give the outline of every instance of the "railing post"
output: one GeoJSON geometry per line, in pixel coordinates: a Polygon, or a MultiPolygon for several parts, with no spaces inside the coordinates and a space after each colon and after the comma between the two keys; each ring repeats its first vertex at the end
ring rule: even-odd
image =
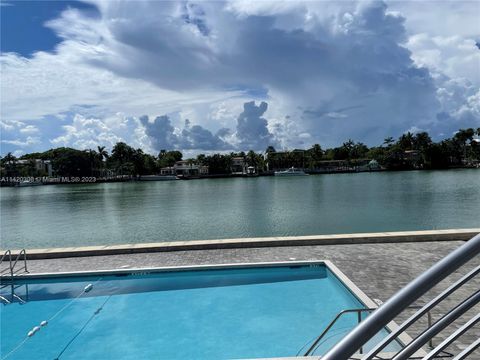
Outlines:
{"type": "Polygon", "coordinates": [[[344,338],[339,342],[322,357],[322,360],[345,360],[349,358],[361,347],[405,309],[438,283],[453,272],[480,253],[480,234],[474,237],[448,255],[407,285],[393,296],[344,338]]]}
{"type": "MultiPolygon", "coordinates": [[[[431,313],[429,310],[427,313],[427,323],[429,329],[432,325],[432,318],[431,313]]],[[[433,341],[433,336],[429,341],[429,346],[432,350],[434,348],[433,341]]]]}
{"type": "Polygon", "coordinates": [[[24,266],[25,272],[28,272],[27,265],[27,259],[26,250],[24,249],[22,249],[24,256],[24,266]]]}
{"type": "MultiPolygon", "coordinates": [[[[361,313],[359,311],[357,314],[357,319],[358,323],[357,325],[361,323],[362,319],[361,317],[361,313]]],[[[363,346],[361,346],[359,350],[359,353],[362,354],[363,354],[363,346]]]]}

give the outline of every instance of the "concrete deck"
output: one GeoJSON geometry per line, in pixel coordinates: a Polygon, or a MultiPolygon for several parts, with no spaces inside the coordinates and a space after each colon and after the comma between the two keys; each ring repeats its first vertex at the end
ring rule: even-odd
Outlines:
{"type": "MultiPolygon", "coordinates": [[[[385,301],[402,287],[454,249],[461,245],[463,241],[445,241],[347,244],[338,245],[291,246],[198,250],[126,254],[102,256],[30,260],[28,264],[31,273],[78,271],[93,270],[108,270],[126,268],[219,264],[226,263],[238,263],[301,260],[330,260],[362,290],[371,298],[385,301]]],[[[459,299],[464,298],[480,287],[480,279],[476,279],[463,287],[450,299],[445,300],[433,314],[434,321],[445,311],[456,305],[459,299]]],[[[447,284],[455,280],[480,263],[478,256],[465,266],[460,272],[456,272],[429,293],[428,299],[443,290],[447,284]]],[[[462,338],[449,348],[452,352],[457,353],[480,336],[480,327],[478,326],[465,334],[462,338]]],[[[480,348],[468,358],[474,360],[480,360],[480,348]]],[[[412,337],[421,330],[419,325],[408,332],[412,337]]],[[[460,321],[449,327],[449,334],[464,322],[460,321]]],[[[480,305],[468,312],[469,317],[480,311],[480,305]]],[[[408,314],[404,314],[396,320],[398,324],[405,319],[408,314]]],[[[439,337],[434,340],[437,345],[443,338],[439,337]]],[[[419,303],[425,303],[424,299],[419,303]]]]}
{"type": "MultiPolygon", "coordinates": [[[[321,245],[363,244],[382,243],[417,242],[432,241],[447,241],[468,240],[480,232],[480,228],[475,229],[458,229],[436,230],[364,233],[320,235],[275,237],[247,238],[204,240],[198,240],[166,242],[124,244],[78,247],[50,248],[40,249],[28,249],[29,259],[42,259],[72,257],[126,254],[153,252],[164,252],[214,249],[225,249],[261,247],[298,246],[321,245]]],[[[12,250],[12,254],[17,254],[21,250],[12,250]]]]}

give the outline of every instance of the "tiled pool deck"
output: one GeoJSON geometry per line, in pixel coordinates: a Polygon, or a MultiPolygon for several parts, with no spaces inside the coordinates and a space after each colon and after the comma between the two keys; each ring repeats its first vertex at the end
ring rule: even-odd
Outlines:
{"type": "MultiPolygon", "coordinates": [[[[444,256],[463,243],[462,241],[434,241],[426,242],[387,243],[299,246],[221,249],[162,252],[52,259],[30,260],[28,264],[30,273],[104,270],[133,268],[238,263],[264,262],[298,260],[330,260],[363,291],[372,298],[385,301],[397,291],[444,256]]],[[[475,280],[458,290],[456,295],[440,304],[439,309],[432,314],[435,322],[441,312],[454,306],[460,298],[464,298],[480,287],[480,278],[475,280]]],[[[478,256],[434,289],[430,294],[437,294],[453,281],[480,263],[478,256]]],[[[450,349],[456,352],[480,337],[480,327],[477,326],[461,337],[450,349]]],[[[478,350],[469,357],[474,360],[480,360],[480,351],[478,350]]],[[[468,312],[469,317],[480,311],[480,305],[468,312]]],[[[409,330],[409,335],[415,335],[419,327],[409,330]]],[[[449,329],[448,334],[460,326],[453,324],[449,329]]],[[[404,319],[409,314],[405,314],[397,319],[397,323],[404,319]]],[[[437,345],[442,339],[439,335],[434,341],[437,345]]]]}

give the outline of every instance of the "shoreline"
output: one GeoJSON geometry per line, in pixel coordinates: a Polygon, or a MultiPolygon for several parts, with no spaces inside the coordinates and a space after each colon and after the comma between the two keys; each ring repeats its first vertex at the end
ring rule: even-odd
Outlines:
{"type": "MultiPolygon", "coordinates": [[[[118,177],[112,178],[80,177],[59,176],[57,177],[14,177],[15,181],[8,181],[3,177],[0,182],[0,187],[14,187],[50,185],[83,185],[88,184],[128,182],[172,181],[181,179],[167,179],[167,175],[165,179],[161,179],[161,175],[142,175],[145,176],[158,176],[160,179],[146,180],[142,180],[140,176],[135,176],[119,175],[118,177]],[[25,185],[19,185],[23,181],[30,182],[25,185]]],[[[474,167],[452,167],[443,169],[400,169],[390,170],[386,169],[364,170],[359,169],[345,170],[329,170],[325,171],[315,170],[303,170],[309,175],[323,175],[346,174],[369,173],[388,172],[392,172],[396,173],[401,172],[440,171],[471,169],[479,170],[480,168],[474,167]]],[[[240,174],[223,174],[201,175],[196,177],[182,179],[184,180],[217,179],[234,178],[248,178],[269,177],[274,176],[274,171],[254,175],[240,174]]]]}
{"type": "MultiPolygon", "coordinates": [[[[208,240],[199,240],[129,244],[91,246],[35,249],[26,249],[28,260],[51,259],[73,257],[84,257],[144,253],[208,250],[276,247],[299,246],[348,245],[389,243],[426,242],[459,241],[467,241],[480,232],[480,228],[464,229],[430,230],[368,233],[297,236],[224,239],[208,240]]],[[[20,249],[11,250],[13,257],[20,253],[20,249]]]]}

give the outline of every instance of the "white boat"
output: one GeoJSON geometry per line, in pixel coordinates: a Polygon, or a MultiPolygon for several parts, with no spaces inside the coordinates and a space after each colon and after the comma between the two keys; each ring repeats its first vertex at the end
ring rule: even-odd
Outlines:
{"type": "Polygon", "coordinates": [[[309,175],[307,174],[302,170],[292,167],[288,169],[283,171],[275,171],[274,174],[276,176],[305,176],[309,175]]]}

